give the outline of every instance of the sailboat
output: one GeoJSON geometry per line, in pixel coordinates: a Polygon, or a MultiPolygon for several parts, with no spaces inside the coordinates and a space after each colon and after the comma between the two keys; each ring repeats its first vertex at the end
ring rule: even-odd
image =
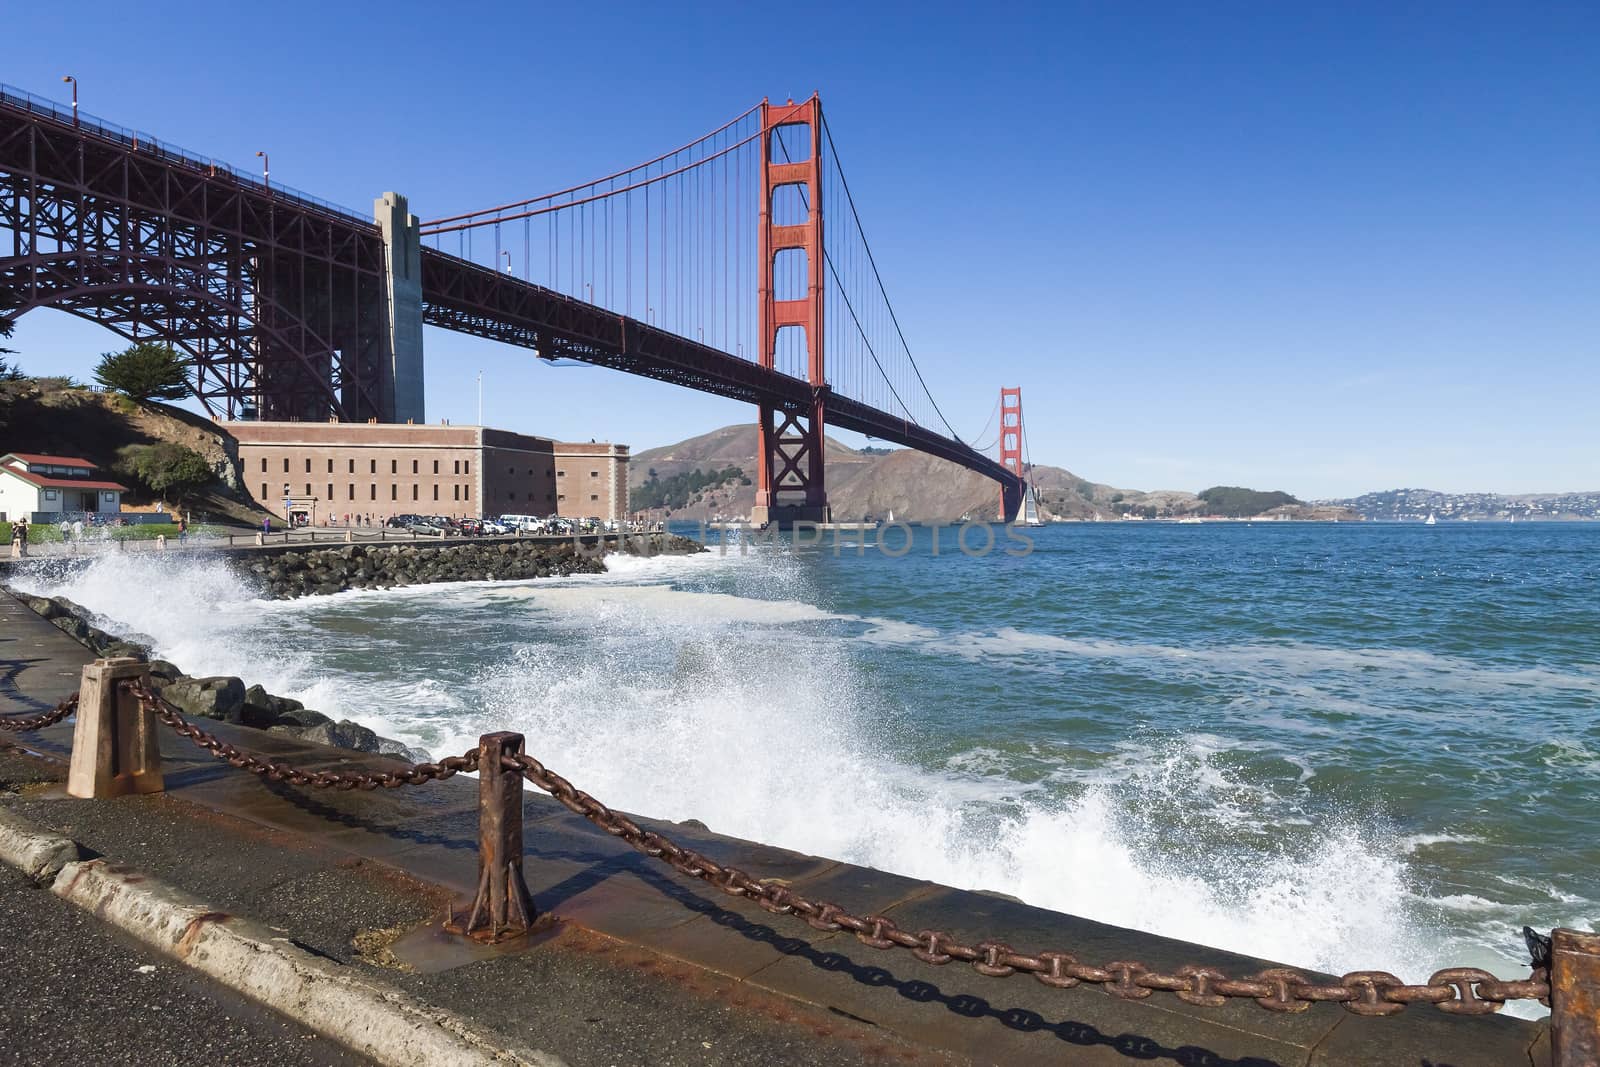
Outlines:
{"type": "Polygon", "coordinates": [[[895,522],[895,517],[894,512],[892,508],[889,508],[887,516],[887,523],[891,524],[895,522]]]}
{"type": "Polygon", "coordinates": [[[1036,492],[1032,485],[1025,484],[1022,503],[1015,520],[1014,525],[1026,527],[1039,527],[1044,525],[1039,515],[1038,504],[1036,492]]]}
{"type": "Polygon", "coordinates": [[[1431,510],[1423,525],[1432,526],[1438,524],[1434,513],[1431,510]]]}

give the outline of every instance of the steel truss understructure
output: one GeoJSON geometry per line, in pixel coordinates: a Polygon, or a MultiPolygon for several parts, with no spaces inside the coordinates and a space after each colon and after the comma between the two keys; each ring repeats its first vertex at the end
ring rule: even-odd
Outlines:
{"type": "Polygon", "coordinates": [[[0,316],[13,319],[34,308],[52,307],[99,323],[130,340],[168,343],[189,357],[191,386],[212,417],[383,419],[384,284],[383,243],[376,226],[165,148],[6,94],[0,94],[0,316]]]}

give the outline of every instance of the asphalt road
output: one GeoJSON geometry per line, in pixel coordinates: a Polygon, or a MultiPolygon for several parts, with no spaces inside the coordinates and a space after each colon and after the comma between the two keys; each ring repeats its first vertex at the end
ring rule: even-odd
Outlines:
{"type": "Polygon", "coordinates": [[[8,866],[0,865],[0,973],[5,981],[0,996],[0,1064],[90,1063],[98,1065],[270,1065],[284,1067],[364,1064],[368,1062],[261,1008],[121,935],[99,919],[56,898],[8,866]]]}

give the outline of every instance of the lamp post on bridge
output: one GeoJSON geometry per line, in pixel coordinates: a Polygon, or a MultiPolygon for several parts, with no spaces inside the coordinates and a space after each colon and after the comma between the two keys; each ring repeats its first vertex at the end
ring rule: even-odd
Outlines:
{"type": "Polygon", "coordinates": [[[71,104],[72,108],[73,124],[75,128],[79,128],[79,115],[78,84],[77,80],[74,76],[68,75],[63,77],[62,82],[71,84],[72,88],[72,99],[71,104]]]}
{"type": "Polygon", "coordinates": [[[264,186],[270,190],[270,156],[264,151],[257,151],[256,156],[263,159],[263,180],[264,186]]]}

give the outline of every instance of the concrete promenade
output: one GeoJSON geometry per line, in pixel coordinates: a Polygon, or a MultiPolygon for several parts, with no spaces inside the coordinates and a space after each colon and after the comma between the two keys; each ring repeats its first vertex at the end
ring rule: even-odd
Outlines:
{"type": "MultiPolygon", "coordinates": [[[[315,791],[268,783],[227,766],[163,729],[167,794],[102,802],[49,799],[50,787],[28,782],[62,776],[71,730],[64,724],[35,734],[6,736],[26,749],[0,760],[0,777],[21,791],[0,805],[268,924],[334,958],[414,966],[385,976],[416,997],[482,1021],[517,1042],[546,1049],[574,1064],[920,1062],[1233,1065],[1517,1065],[1548,1061],[1547,1027],[1502,1016],[1452,1017],[1419,1005],[1394,1018],[1361,1018],[1325,1003],[1300,1014],[1274,1014],[1243,1000],[1215,1008],[1191,1006],[1166,993],[1128,1002],[1089,985],[1058,991],[1024,976],[989,979],[958,963],[934,968],[901,951],[883,952],[722,894],[633,851],[541,794],[526,794],[525,870],[538,907],[560,918],[555,931],[512,953],[465,949],[436,931],[445,898],[469,896],[476,878],[476,782],[460,778],[419,787],[376,792],[315,791]]],[[[1024,949],[1061,948],[1094,963],[1133,958],[1162,970],[1192,961],[1247,975],[1273,964],[920,881],[642,818],[638,821],[712,857],[859,912],[883,912],[905,929],[939,928],[973,942],[990,936],[1024,949]]],[[[39,711],[71,692],[87,652],[8,597],[0,596],[0,713],[39,711]]],[[[390,761],[209,722],[205,727],[248,750],[311,769],[377,769],[390,761]]],[[[71,951],[53,942],[30,950],[71,951]]]]}

